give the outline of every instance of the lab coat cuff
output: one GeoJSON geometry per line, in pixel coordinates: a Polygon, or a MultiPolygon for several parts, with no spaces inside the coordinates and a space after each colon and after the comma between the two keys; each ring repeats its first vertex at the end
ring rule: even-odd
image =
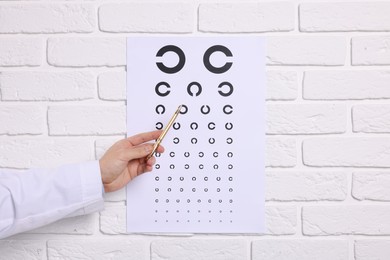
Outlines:
{"type": "Polygon", "coordinates": [[[103,192],[102,194],[103,187],[100,170],[100,166],[98,161],[92,161],[90,162],[84,163],[80,165],[80,171],[82,190],[82,197],[84,202],[95,201],[99,201],[99,200],[103,202],[103,192]]]}

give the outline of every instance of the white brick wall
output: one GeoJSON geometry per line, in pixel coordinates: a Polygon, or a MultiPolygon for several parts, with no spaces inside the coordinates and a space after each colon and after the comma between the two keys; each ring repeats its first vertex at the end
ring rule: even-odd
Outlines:
{"type": "Polygon", "coordinates": [[[106,210],[91,215],[64,219],[53,224],[0,241],[0,259],[161,259],[326,260],[388,260],[390,240],[390,14],[390,1],[348,0],[321,0],[247,1],[235,0],[119,1],[53,1],[38,0],[34,1],[0,1],[0,168],[21,169],[33,167],[48,167],[100,158],[109,146],[125,136],[126,52],[126,36],[138,35],[206,35],[257,34],[267,38],[267,78],[266,205],[266,232],[262,234],[241,234],[234,236],[213,234],[141,235],[126,235],[125,189],[105,195],[106,210]]]}

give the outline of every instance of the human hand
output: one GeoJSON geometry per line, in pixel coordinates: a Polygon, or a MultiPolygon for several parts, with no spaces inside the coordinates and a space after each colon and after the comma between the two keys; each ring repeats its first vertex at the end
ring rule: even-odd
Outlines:
{"type": "MultiPolygon", "coordinates": [[[[156,139],[160,136],[161,131],[154,131],[152,132],[142,133],[119,141],[112,145],[99,161],[103,185],[106,192],[110,192],[118,190],[125,186],[130,181],[142,173],[151,171],[156,160],[154,156],[146,161],[146,156],[150,154],[153,148],[153,144],[149,143],[144,143],[156,139]]],[[[158,154],[164,152],[164,148],[160,145],[157,150],[158,154]]]]}

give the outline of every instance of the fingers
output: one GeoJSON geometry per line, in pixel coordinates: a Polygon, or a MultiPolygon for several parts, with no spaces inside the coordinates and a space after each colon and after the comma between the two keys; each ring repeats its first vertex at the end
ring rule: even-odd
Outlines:
{"type": "Polygon", "coordinates": [[[160,135],[162,132],[162,130],[156,130],[158,131],[154,131],[142,133],[129,137],[126,139],[134,146],[136,146],[142,144],[142,143],[157,139],[160,135]]]}

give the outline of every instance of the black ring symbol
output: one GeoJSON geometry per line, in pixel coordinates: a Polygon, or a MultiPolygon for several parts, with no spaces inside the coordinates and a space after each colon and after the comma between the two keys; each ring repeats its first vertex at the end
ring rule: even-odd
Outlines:
{"type": "Polygon", "coordinates": [[[190,126],[190,127],[192,130],[196,130],[198,128],[198,124],[196,122],[192,122],[190,126]]]}
{"type": "Polygon", "coordinates": [[[218,169],[219,167],[216,163],[213,167],[214,169],[218,169]]]}
{"type": "Polygon", "coordinates": [[[156,151],[155,156],[156,157],[160,157],[161,155],[161,153],[157,153],[156,151]]]}
{"type": "Polygon", "coordinates": [[[229,181],[233,181],[233,177],[229,177],[228,179],[229,181]]]}
{"type": "Polygon", "coordinates": [[[202,114],[206,114],[210,113],[210,107],[207,105],[203,105],[201,108],[201,112],[202,114]],[[204,109],[205,107],[206,109],[207,110],[204,109]]]}
{"type": "Polygon", "coordinates": [[[162,57],[165,53],[170,52],[174,52],[178,55],[179,59],[179,61],[177,65],[173,67],[169,67],[165,66],[162,62],[156,62],[157,67],[162,71],[168,74],[171,74],[179,72],[184,66],[185,62],[185,57],[184,53],[179,47],[172,45],[168,45],[163,47],[157,52],[156,57],[162,57]]]}
{"type": "Polygon", "coordinates": [[[176,122],[173,124],[173,128],[176,130],[180,129],[180,123],[176,122]]]}
{"type": "Polygon", "coordinates": [[[226,97],[231,95],[233,92],[233,85],[231,83],[227,82],[223,82],[219,84],[218,89],[220,89],[224,86],[228,86],[229,87],[229,91],[227,92],[223,92],[222,90],[218,90],[218,93],[222,96],[226,97]]]}
{"type": "Polygon", "coordinates": [[[157,175],[155,178],[156,181],[159,181],[159,177],[157,175]]]}
{"type": "Polygon", "coordinates": [[[160,167],[159,163],[158,165],[157,163],[155,166],[155,169],[159,169],[160,167]]]}
{"type": "Polygon", "coordinates": [[[192,144],[196,144],[197,142],[197,138],[192,138],[191,141],[192,144]]]}
{"type": "Polygon", "coordinates": [[[185,157],[189,157],[190,155],[190,153],[189,152],[185,152],[184,155],[185,157]]]}
{"type": "Polygon", "coordinates": [[[204,181],[208,181],[208,177],[206,177],[208,176],[204,177],[204,181]]]}
{"type": "Polygon", "coordinates": [[[199,166],[200,169],[203,169],[204,167],[203,163],[202,165],[201,163],[199,166]]]}
{"type": "Polygon", "coordinates": [[[188,85],[187,90],[188,94],[191,96],[199,96],[201,94],[202,90],[202,89],[201,85],[197,82],[192,82],[188,85]],[[195,94],[191,91],[191,87],[193,86],[197,86],[198,89],[196,93],[195,94]]]}
{"type": "Polygon", "coordinates": [[[175,153],[174,152],[170,152],[170,157],[175,157],[175,153]]]}
{"type": "Polygon", "coordinates": [[[161,130],[163,128],[163,124],[161,122],[157,122],[156,124],[156,128],[157,130],[161,130]]]}
{"type": "Polygon", "coordinates": [[[232,152],[228,152],[227,155],[229,158],[233,157],[233,153],[232,152]]]}
{"type": "Polygon", "coordinates": [[[203,152],[199,152],[199,157],[203,157],[204,155],[204,153],[203,152]]]}
{"type": "Polygon", "coordinates": [[[165,112],[165,108],[162,104],[158,104],[160,105],[157,105],[155,110],[157,114],[164,114],[165,112]],[[161,111],[158,110],[162,109],[161,110],[161,111]]]}
{"type": "Polygon", "coordinates": [[[233,143],[233,139],[229,137],[229,138],[226,139],[226,140],[228,144],[232,144],[233,143]]]}
{"type": "Polygon", "coordinates": [[[196,177],[192,177],[192,181],[196,181],[196,177]]]}
{"type": "Polygon", "coordinates": [[[172,177],[169,176],[168,179],[168,181],[172,181],[172,177]]]}
{"type": "Polygon", "coordinates": [[[228,62],[224,65],[221,67],[217,67],[213,66],[210,62],[210,57],[213,53],[218,51],[223,53],[227,56],[225,57],[231,57],[233,56],[231,52],[227,47],[220,45],[215,45],[206,50],[206,51],[203,58],[203,62],[206,68],[211,72],[216,74],[220,74],[225,72],[229,70],[231,68],[232,64],[232,62],[228,62]]]}
{"type": "Polygon", "coordinates": [[[175,167],[174,163],[173,165],[172,163],[170,166],[170,169],[174,169],[175,167]]]}
{"type": "Polygon", "coordinates": [[[214,130],[215,128],[215,123],[211,122],[208,124],[208,128],[211,130],[214,130]]]}
{"type": "Polygon", "coordinates": [[[229,164],[228,167],[228,169],[233,169],[233,165],[231,164],[229,164]]]}
{"type": "Polygon", "coordinates": [[[183,104],[181,110],[180,109],[180,114],[186,114],[188,111],[188,107],[187,106],[183,104]],[[184,108],[184,112],[183,110],[184,108]]]}
{"type": "Polygon", "coordinates": [[[217,182],[218,181],[221,181],[221,177],[216,177],[217,182]]]}
{"type": "Polygon", "coordinates": [[[210,138],[209,141],[210,144],[214,144],[215,143],[215,139],[214,138],[210,138]]]}
{"type": "MultiPolygon", "coordinates": [[[[186,163],[184,168],[186,169],[189,169],[189,165],[187,164],[186,163]]],[[[185,179],[182,177],[180,177],[184,179],[183,180],[185,179]]]]}
{"type": "Polygon", "coordinates": [[[223,108],[223,112],[226,114],[231,114],[233,111],[233,107],[230,105],[225,105],[223,108]],[[227,110],[229,107],[230,110],[229,111],[227,110]]]}
{"type": "Polygon", "coordinates": [[[218,152],[214,152],[213,155],[214,157],[218,157],[218,152]]]}
{"type": "Polygon", "coordinates": [[[169,88],[170,90],[170,85],[166,82],[161,82],[157,84],[155,88],[155,91],[158,96],[164,97],[168,95],[169,95],[170,91],[169,88]],[[161,86],[166,86],[167,90],[165,92],[161,92],[160,89],[161,86]]]}
{"type": "Polygon", "coordinates": [[[175,137],[173,140],[174,145],[175,144],[178,144],[180,142],[179,138],[175,137]]]}
{"type": "Polygon", "coordinates": [[[231,130],[233,128],[233,124],[229,122],[225,124],[225,127],[227,130],[231,130]]]}
{"type": "MultiPolygon", "coordinates": [[[[180,177],[180,179],[179,177],[180,181],[184,181],[184,177],[180,177]]],[[[188,166],[188,164],[185,165],[188,166]]]]}

